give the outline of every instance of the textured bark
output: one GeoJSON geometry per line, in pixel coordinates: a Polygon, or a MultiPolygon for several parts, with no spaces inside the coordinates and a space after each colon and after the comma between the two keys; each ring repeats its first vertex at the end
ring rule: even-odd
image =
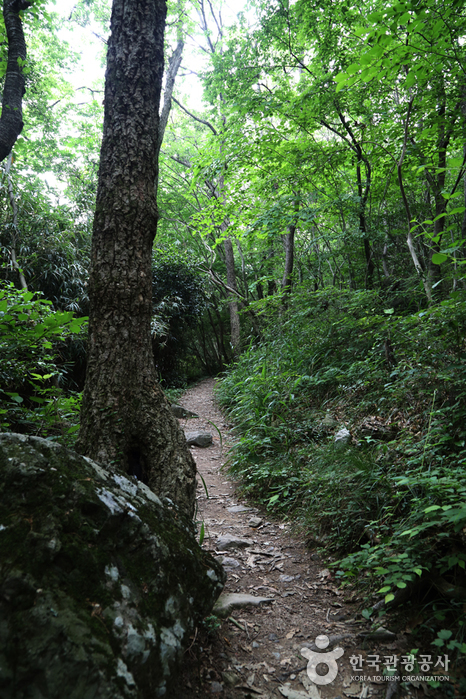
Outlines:
{"type": "Polygon", "coordinates": [[[26,46],[21,19],[18,12],[32,6],[32,2],[23,0],[3,0],[3,14],[8,42],[8,58],[2,102],[2,111],[0,119],[0,161],[4,160],[9,154],[23,128],[22,113],[22,100],[25,90],[25,80],[22,67],[18,62],[23,63],[26,59],[26,46]]]}
{"type": "Polygon", "coordinates": [[[411,223],[412,219],[408,200],[404,186],[402,172],[402,168],[407,148],[409,122],[414,100],[413,96],[409,102],[404,127],[404,136],[402,149],[400,158],[397,164],[397,173],[399,185],[407,219],[407,244],[416,272],[421,276],[428,301],[432,303],[432,291],[416,252],[414,241],[411,229],[411,223]]]}
{"type": "Polygon", "coordinates": [[[163,41],[166,10],[165,0],[114,0],[113,4],[106,76],[104,127],[92,245],[90,283],[89,358],[84,392],[78,450],[96,460],[107,464],[116,463],[146,483],[161,496],[168,496],[191,517],[194,510],[195,484],[195,465],[182,432],[157,382],[151,347],[151,266],[152,246],[157,224],[157,211],[154,187],[157,177],[157,147],[160,96],[163,72],[163,41]]]}
{"type": "MultiPolygon", "coordinates": [[[[373,285],[373,277],[375,269],[372,249],[366,226],[366,208],[371,187],[372,168],[369,160],[363,151],[364,131],[362,128],[360,140],[356,135],[350,123],[345,117],[342,111],[338,111],[339,118],[347,134],[346,137],[334,129],[329,127],[334,131],[342,138],[346,141],[356,156],[356,170],[359,204],[359,227],[364,243],[364,251],[366,262],[366,288],[370,289],[373,285]],[[365,175],[365,181],[363,181],[361,167],[362,163],[364,165],[365,175]]],[[[321,123],[327,126],[326,122],[321,123]]]]}
{"type": "MultiPolygon", "coordinates": [[[[168,69],[165,78],[164,101],[163,107],[160,114],[158,129],[156,156],[157,162],[159,157],[162,144],[171,108],[174,87],[176,78],[181,62],[184,44],[181,38],[180,38],[169,62],[168,69]]],[[[158,186],[158,180],[155,181],[155,194],[157,198],[158,186]]]]}
{"type": "Polygon", "coordinates": [[[10,151],[4,170],[7,180],[7,184],[8,194],[13,216],[12,225],[10,229],[11,239],[10,255],[12,266],[18,273],[21,288],[27,291],[28,287],[22,270],[17,260],[16,251],[16,246],[18,242],[19,233],[18,222],[18,209],[14,195],[12,179],[11,178],[10,172],[12,161],[12,155],[10,151]]]}
{"type": "MultiPolygon", "coordinates": [[[[235,294],[230,293],[229,309],[230,311],[230,325],[231,335],[230,339],[232,348],[233,356],[236,357],[240,354],[240,345],[241,335],[239,309],[237,298],[235,294]]],[[[225,263],[226,261],[227,282],[228,286],[235,291],[237,290],[236,283],[236,279],[234,255],[231,238],[227,237],[224,241],[225,263]]]]}
{"type": "Polygon", "coordinates": [[[292,287],[292,283],[294,263],[294,249],[295,237],[297,226],[297,220],[299,209],[299,199],[296,197],[294,204],[295,213],[296,215],[295,220],[287,226],[287,233],[282,236],[285,253],[285,259],[284,270],[281,285],[283,291],[287,296],[291,291],[292,287]]]}
{"type": "Polygon", "coordinates": [[[426,168],[425,174],[435,201],[433,240],[431,244],[431,253],[429,257],[427,276],[429,285],[432,290],[437,287],[442,278],[442,274],[441,267],[433,262],[432,257],[434,254],[440,252],[442,245],[442,239],[445,228],[445,213],[447,209],[447,201],[442,194],[445,188],[446,181],[447,149],[451,139],[454,121],[450,121],[450,125],[449,129],[445,129],[446,99],[444,86],[442,82],[440,93],[440,103],[438,109],[439,122],[438,126],[437,149],[437,172],[430,173],[426,168]]]}

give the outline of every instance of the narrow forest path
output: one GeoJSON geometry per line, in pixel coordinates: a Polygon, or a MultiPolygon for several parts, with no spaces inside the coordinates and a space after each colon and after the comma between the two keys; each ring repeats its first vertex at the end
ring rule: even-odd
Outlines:
{"type": "MultiPolygon", "coordinates": [[[[370,656],[378,655],[381,659],[401,652],[402,639],[364,640],[359,634],[368,631],[368,623],[357,613],[360,601],[341,591],[333,581],[333,575],[316,553],[309,549],[303,540],[292,535],[290,524],[278,522],[242,501],[235,492],[235,484],[222,469],[227,459],[228,444],[231,439],[229,428],[213,397],[214,379],[207,379],[187,391],[179,402],[183,407],[197,414],[198,418],[179,420],[186,431],[199,430],[213,434],[213,445],[207,448],[192,448],[198,470],[206,483],[209,498],[199,478],[197,521],[204,522],[205,534],[203,547],[222,559],[227,572],[226,593],[243,593],[274,600],[255,607],[235,609],[221,623],[221,627],[209,633],[200,629],[185,656],[186,661],[174,699],[217,696],[233,699],[288,697],[292,699],[311,699],[383,697],[387,695],[387,681],[369,682],[358,679],[363,676],[382,675],[384,665],[377,671],[369,666],[370,656]],[[302,647],[321,652],[313,643],[320,634],[330,638],[329,652],[338,645],[345,653],[338,661],[338,675],[331,684],[318,686],[310,683],[305,669],[306,661],[300,653],[302,647]],[[349,662],[350,656],[362,656],[362,669],[354,670],[349,662]],[[247,545],[232,542],[231,538],[249,541],[247,545]],[[223,448],[217,430],[209,423],[214,423],[222,434],[223,448]]],[[[327,672],[327,667],[321,664],[319,671],[327,672]]]]}

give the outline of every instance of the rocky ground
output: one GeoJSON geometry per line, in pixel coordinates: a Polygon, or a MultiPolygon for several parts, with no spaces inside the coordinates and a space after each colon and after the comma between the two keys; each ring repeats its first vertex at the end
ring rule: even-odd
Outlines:
{"type": "MultiPolygon", "coordinates": [[[[227,424],[213,398],[214,379],[207,379],[189,390],[179,403],[200,417],[180,420],[185,431],[211,432],[214,444],[206,448],[192,447],[199,473],[197,522],[204,530],[203,546],[221,559],[228,575],[225,592],[264,598],[258,605],[225,610],[223,619],[212,618],[194,634],[174,696],[178,699],[215,696],[234,699],[287,697],[291,699],[333,699],[379,697],[386,699],[394,695],[395,683],[383,680],[383,671],[395,655],[401,656],[409,653],[409,639],[406,631],[381,630],[378,636],[367,637],[371,625],[361,615],[362,600],[353,593],[340,590],[325,559],[307,546],[302,536],[294,535],[290,524],[274,520],[269,513],[260,512],[241,500],[236,493],[235,484],[223,469],[232,438],[227,424]],[[310,683],[306,668],[311,653],[335,652],[340,647],[337,677],[330,684],[310,683]],[[327,648],[315,645],[316,637],[326,635],[330,642],[327,648]]],[[[439,690],[430,690],[424,682],[409,684],[400,694],[405,697],[440,697],[439,690]]],[[[328,672],[327,664],[317,666],[317,674],[324,675],[328,672]]]]}

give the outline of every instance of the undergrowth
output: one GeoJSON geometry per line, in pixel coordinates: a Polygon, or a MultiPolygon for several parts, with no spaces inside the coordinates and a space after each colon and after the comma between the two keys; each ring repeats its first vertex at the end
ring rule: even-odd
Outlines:
{"type": "Polygon", "coordinates": [[[382,595],[386,604],[402,601],[403,590],[423,603],[425,624],[436,646],[466,654],[463,604],[466,599],[466,472],[466,359],[465,346],[466,296],[458,292],[437,306],[404,315],[398,313],[376,292],[343,292],[332,289],[314,292],[302,288],[286,309],[255,308],[265,319],[266,329],[261,343],[254,341],[221,381],[216,396],[235,422],[238,440],[230,455],[229,469],[239,478],[244,492],[268,509],[299,519],[307,528],[311,540],[334,551],[338,557],[337,574],[344,583],[358,582],[372,601],[382,595]],[[335,433],[343,427],[350,429],[352,443],[342,446],[335,442],[335,433]]]}
{"type": "Polygon", "coordinates": [[[72,311],[63,312],[54,310],[51,302],[32,292],[16,289],[13,284],[1,282],[0,290],[0,431],[13,431],[45,437],[73,448],[79,426],[79,414],[81,397],[78,393],[63,387],[69,367],[61,361],[60,353],[69,337],[80,334],[88,318],[75,318],[72,311]]]}

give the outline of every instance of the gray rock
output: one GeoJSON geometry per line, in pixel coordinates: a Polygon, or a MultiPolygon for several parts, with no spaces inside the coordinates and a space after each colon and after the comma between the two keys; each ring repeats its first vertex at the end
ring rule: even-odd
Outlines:
{"type": "Polygon", "coordinates": [[[256,597],[248,594],[236,593],[222,593],[213,607],[213,613],[220,618],[228,617],[231,612],[234,609],[242,608],[250,606],[258,606],[261,604],[274,602],[274,598],[256,597]]]}
{"type": "Polygon", "coordinates": [[[188,446],[197,446],[202,448],[209,447],[213,443],[213,439],[211,433],[193,432],[185,432],[185,435],[188,446]]]}
{"type": "Polygon", "coordinates": [[[232,513],[240,513],[247,512],[251,511],[252,508],[242,505],[236,505],[234,506],[228,507],[227,510],[232,513]]]}
{"type": "Polygon", "coordinates": [[[170,679],[197,622],[209,613],[224,584],[223,567],[196,544],[192,524],[177,507],[165,505],[147,486],[116,471],[110,472],[90,460],[45,439],[13,434],[0,434],[0,671],[0,694],[3,699],[61,699],[65,696],[71,699],[146,699],[164,696],[169,691],[170,679]]]}
{"type": "Polygon", "coordinates": [[[227,569],[229,568],[232,569],[237,568],[241,565],[239,561],[231,557],[230,557],[225,556],[221,558],[221,562],[223,566],[227,569]]]}
{"type": "Polygon", "coordinates": [[[253,545],[254,542],[251,539],[241,538],[229,534],[225,534],[218,537],[217,542],[217,549],[221,551],[225,550],[234,549],[245,548],[253,545]]]}
{"type": "Polygon", "coordinates": [[[237,685],[241,681],[241,677],[237,674],[233,672],[229,671],[226,671],[222,672],[222,678],[225,684],[229,687],[233,687],[237,685]]]}
{"type": "Polygon", "coordinates": [[[171,404],[171,409],[174,416],[178,418],[197,418],[199,417],[196,413],[192,412],[177,404],[171,404]]]}
{"type": "Polygon", "coordinates": [[[263,519],[259,517],[253,517],[248,521],[248,525],[253,528],[258,528],[263,523],[263,519]]]}
{"type": "Polygon", "coordinates": [[[278,689],[282,695],[288,699],[320,699],[321,695],[319,690],[314,684],[314,688],[311,691],[311,695],[308,691],[304,691],[296,690],[287,684],[278,687],[278,689]]]}
{"type": "Polygon", "coordinates": [[[346,446],[350,443],[351,439],[351,434],[347,428],[343,428],[338,431],[335,435],[334,439],[335,447],[342,448],[346,446]]]}

